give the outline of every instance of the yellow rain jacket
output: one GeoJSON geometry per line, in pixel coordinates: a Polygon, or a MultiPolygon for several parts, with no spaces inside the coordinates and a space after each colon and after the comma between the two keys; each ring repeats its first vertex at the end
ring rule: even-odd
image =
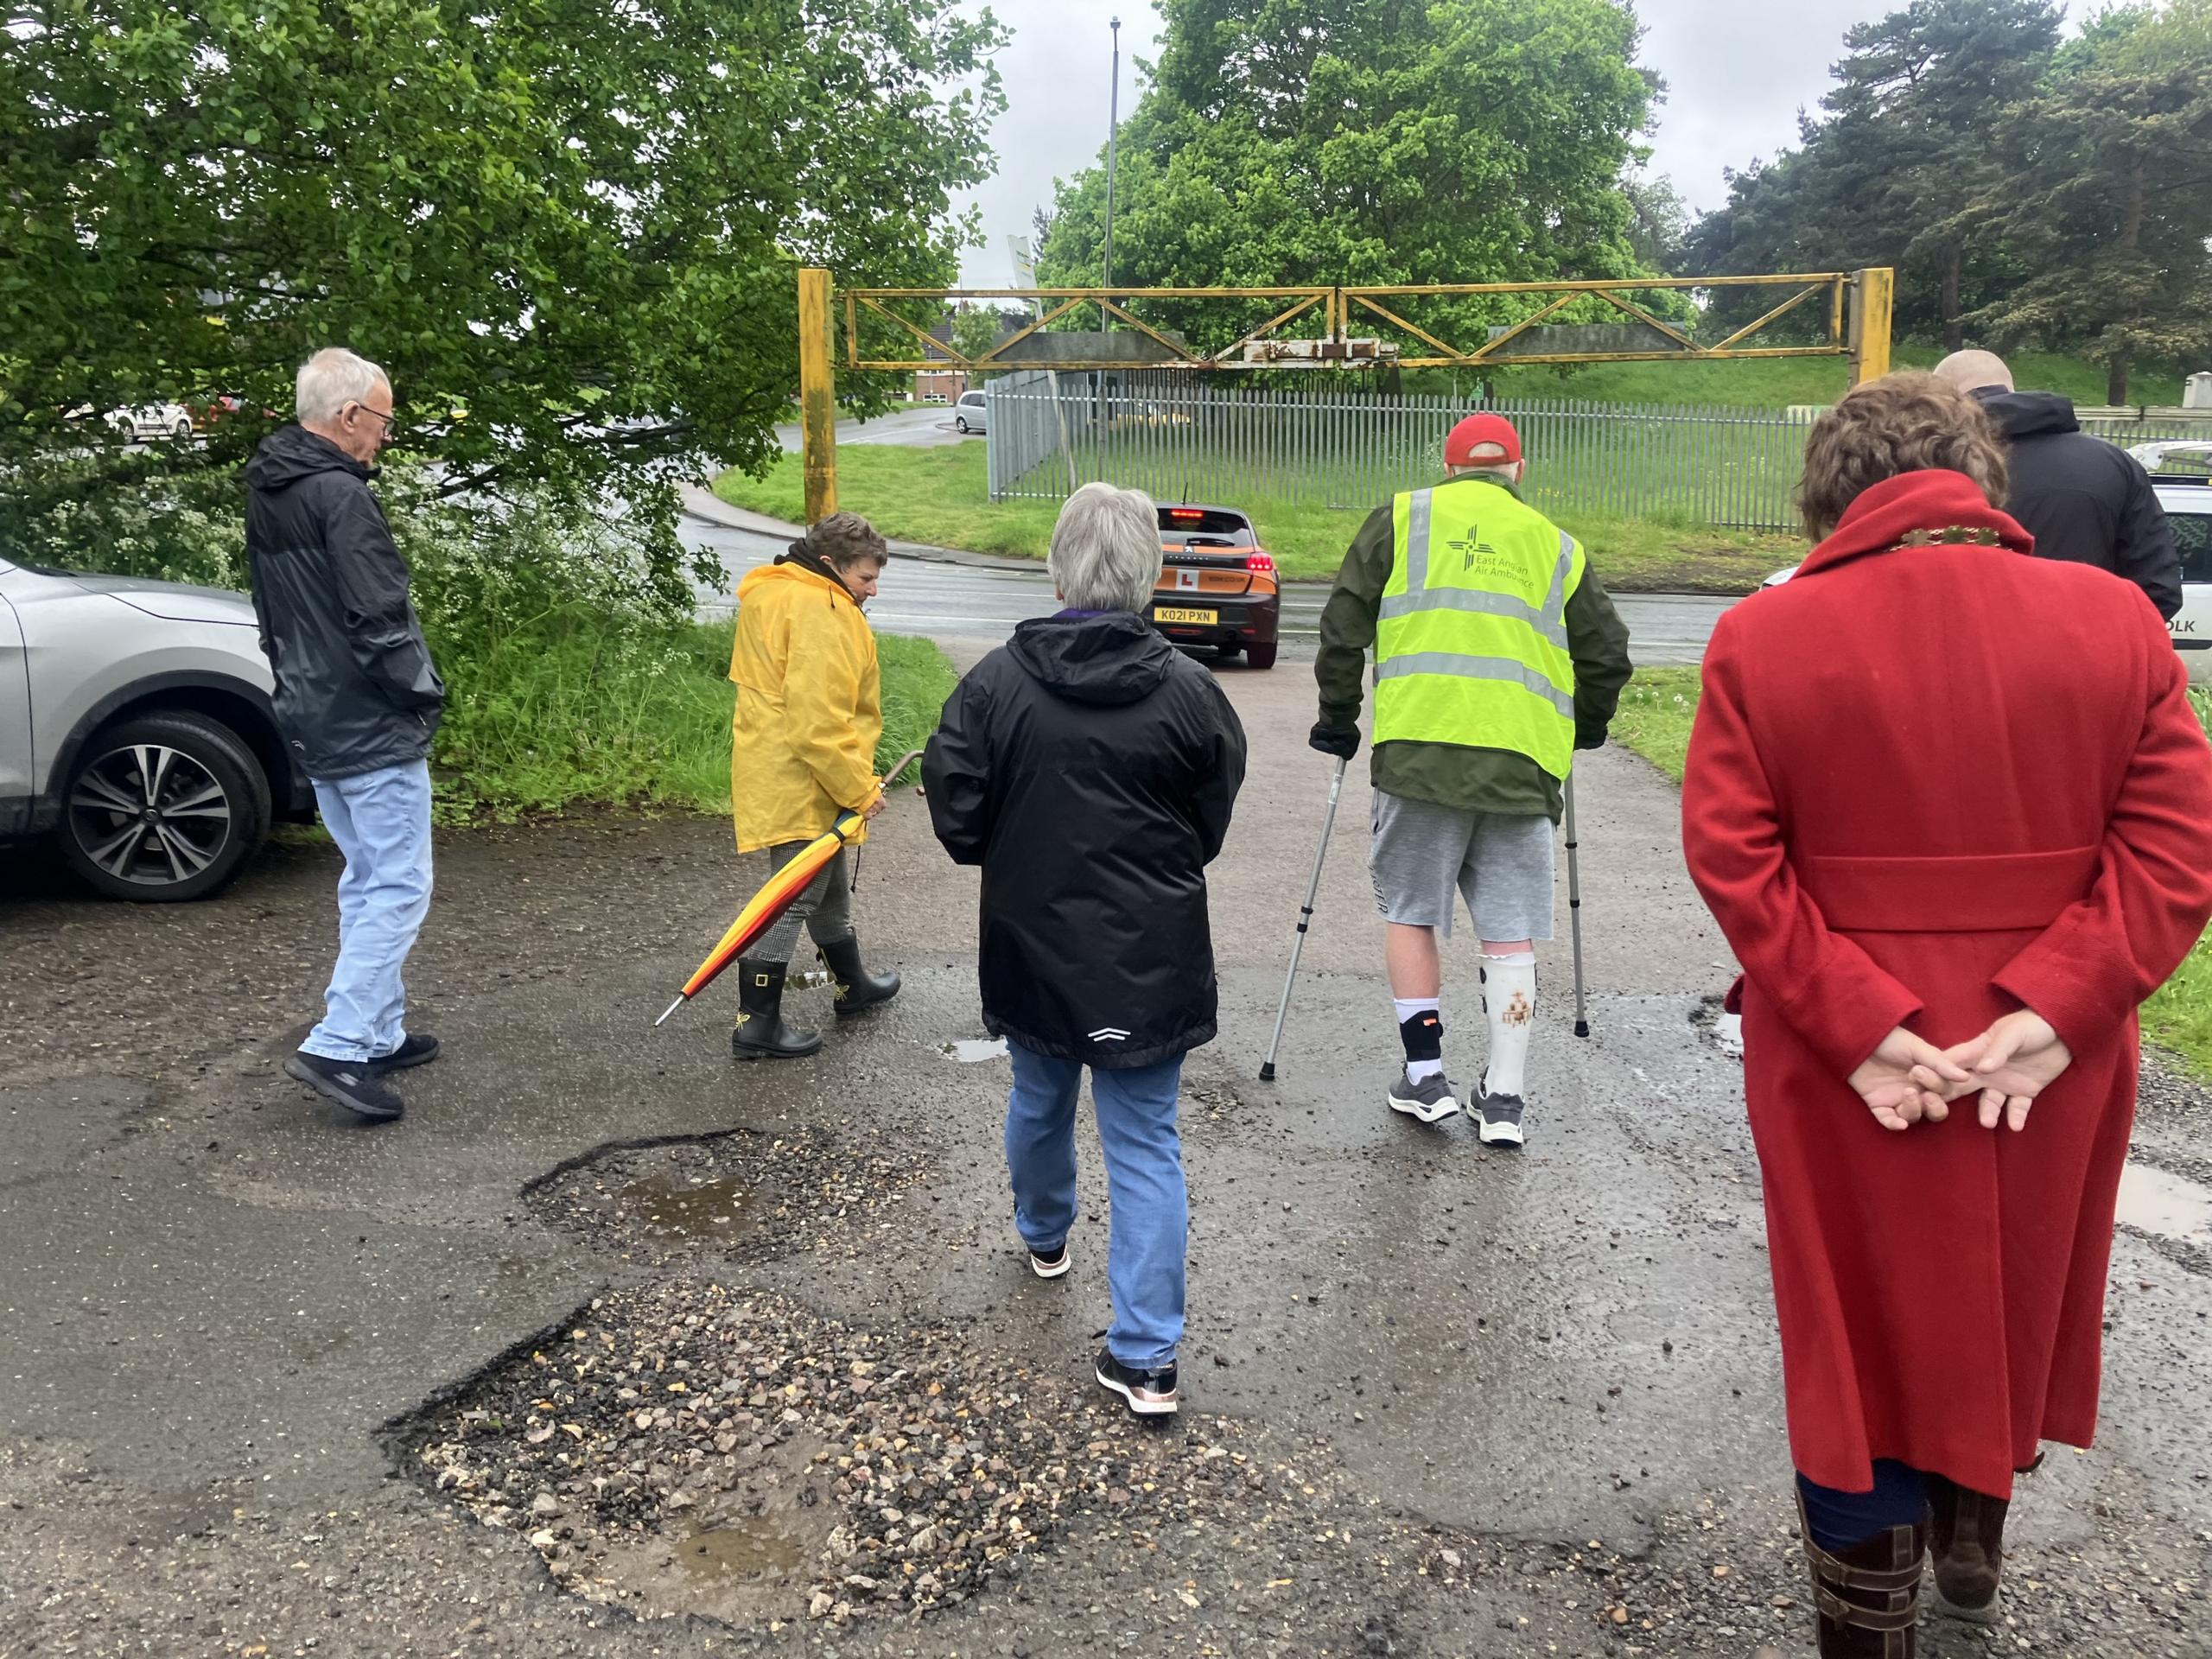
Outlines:
{"type": "Polygon", "coordinates": [[[800,563],[780,563],[749,571],[738,588],[740,611],[729,677],[738,688],[733,725],[732,794],[737,849],[747,852],[814,838],[830,829],[840,810],[864,809],[878,792],[874,759],[882,734],[880,673],[875,640],[860,606],[841,583],[800,563]]]}

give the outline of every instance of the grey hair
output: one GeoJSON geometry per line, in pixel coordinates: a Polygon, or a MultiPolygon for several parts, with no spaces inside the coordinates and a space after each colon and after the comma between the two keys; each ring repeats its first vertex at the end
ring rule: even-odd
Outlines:
{"type": "Polygon", "coordinates": [[[1146,493],[1095,481],[1079,487],[1065,503],[1053,530],[1047,564],[1061,597],[1071,608],[1140,613],[1146,609],[1162,568],[1163,555],[1155,504],[1146,493]]]}
{"type": "Polygon", "coordinates": [[[363,401],[378,384],[389,385],[389,378],[380,366],[343,347],[329,347],[315,353],[298,371],[296,385],[296,416],[302,424],[326,423],[335,420],[348,404],[363,401]]]}

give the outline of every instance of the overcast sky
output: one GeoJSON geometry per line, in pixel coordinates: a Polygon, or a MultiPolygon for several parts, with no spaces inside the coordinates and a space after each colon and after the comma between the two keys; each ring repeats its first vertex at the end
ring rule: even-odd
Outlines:
{"type": "MultiPolygon", "coordinates": [[[[1798,109],[1818,105],[1848,26],[1883,16],[1904,0],[1639,0],[1637,10],[1647,28],[1642,60],[1669,83],[1655,139],[1654,169],[1670,176],[1693,210],[1718,207],[1726,199],[1723,172],[1793,143],[1798,109]]],[[[988,245],[968,255],[963,279],[975,285],[1013,285],[1006,238],[1028,232],[1033,208],[1051,200],[1053,178],[1080,172],[1103,145],[1108,123],[1111,16],[1122,18],[1122,111],[1126,118],[1138,94],[1131,57],[1154,54],[1159,19],[1147,0],[989,0],[994,11],[1014,33],[998,61],[1009,105],[989,137],[1000,157],[997,175],[969,199],[981,208],[988,245]]]]}

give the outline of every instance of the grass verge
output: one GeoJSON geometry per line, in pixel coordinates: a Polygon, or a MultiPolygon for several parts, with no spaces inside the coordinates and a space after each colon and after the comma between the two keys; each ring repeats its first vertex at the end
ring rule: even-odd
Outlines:
{"type": "MultiPolygon", "coordinates": [[[[1616,741],[1645,758],[1679,785],[1700,690],[1699,670],[1686,668],[1639,670],[1626,690],[1611,732],[1616,741]]],[[[2207,933],[2166,984],[2143,1007],[2142,1020],[2145,1035],[2175,1054],[2197,1076],[2212,1080],[2212,932],[2207,933]]],[[[2192,690],[2190,700],[2201,722],[2212,730],[2212,693],[2192,690]]]]}
{"type": "MultiPolygon", "coordinates": [[[[984,443],[978,442],[929,448],[847,444],[838,451],[839,505],[864,514],[890,537],[973,551],[1043,558],[1059,505],[1050,500],[988,501],[984,443]]],[[[1738,595],[1753,591],[1765,576],[1802,556],[1802,544],[1794,538],[1636,520],[1565,515],[1560,522],[1582,540],[1607,588],[1621,591],[1685,591],[1738,595]]],[[[1233,503],[1251,514],[1263,542],[1291,578],[1333,576],[1364,515],[1357,512],[1263,498],[1243,498],[1233,503]]],[[[733,505],[795,523],[804,517],[804,480],[798,456],[785,454],[761,478],[727,472],[715,482],[715,493],[733,505]]]]}
{"type": "MultiPolygon", "coordinates": [[[[578,607],[551,613],[446,658],[449,711],[435,753],[440,816],[446,823],[555,810],[581,803],[668,807],[717,815],[729,811],[732,688],[727,677],[735,622],[657,629],[613,625],[600,613],[578,607]]],[[[885,721],[880,764],[925,741],[957,679],[950,661],[928,640],[880,637],[885,721]]]]}

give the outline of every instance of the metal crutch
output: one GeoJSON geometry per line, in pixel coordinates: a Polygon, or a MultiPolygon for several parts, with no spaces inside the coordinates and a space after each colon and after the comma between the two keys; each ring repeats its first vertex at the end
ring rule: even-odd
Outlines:
{"type": "Polygon", "coordinates": [[[1565,783],[1565,842],[1568,862],[1571,928],[1573,943],[1575,1014],[1574,1036],[1587,1039],[1591,1032],[1586,1014],[1584,954],[1580,912],[1581,903],[1579,878],[1579,853],[1573,777],[1571,771],[1565,783]]]}
{"type": "Polygon", "coordinates": [[[1275,1060],[1285,1027],[1290,999],[1306,937],[1314,909],[1325,856],[1349,762],[1344,759],[1338,760],[1328,797],[1325,817],[1307,893],[1297,927],[1297,935],[1269,1049],[1259,1073],[1260,1081],[1274,1081],[1276,1073],[1275,1060]]]}

